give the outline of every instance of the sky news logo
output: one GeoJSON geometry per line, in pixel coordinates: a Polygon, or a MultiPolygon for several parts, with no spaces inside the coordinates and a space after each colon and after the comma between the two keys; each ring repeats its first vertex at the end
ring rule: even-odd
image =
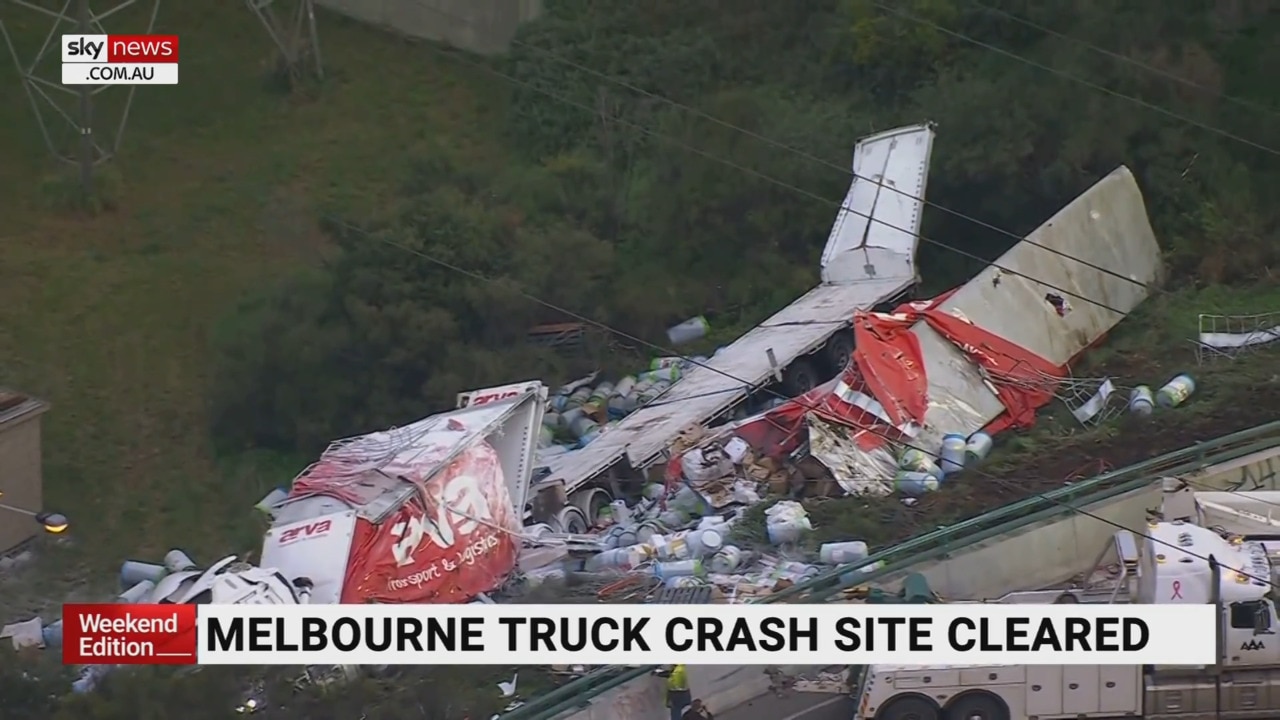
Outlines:
{"type": "Polygon", "coordinates": [[[175,35],[61,35],[62,85],[159,85],[178,84],[179,38],[175,35]]]}

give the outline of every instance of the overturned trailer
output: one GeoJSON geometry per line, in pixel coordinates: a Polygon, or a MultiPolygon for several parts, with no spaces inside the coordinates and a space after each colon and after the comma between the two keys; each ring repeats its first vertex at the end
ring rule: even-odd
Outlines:
{"type": "Polygon", "coordinates": [[[1148,219],[1142,195],[1130,170],[1121,166],[1086,191],[963,286],[930,300],[904,304],[891,313],[860,311],[854,318],[855,351],[841,377],[739,426],[735,432],[774,455],[786,455],[807,439],[811,416],[846,429],[844,441],[830,438],[814,452],[850,492],[882,493],[890,489],[898,464],[890,439],[935,452],[948,434],[967,438],[984,429],[988,434],[1033,424],[1037,409],[1072,392],[1080,403],[1073,409],[1083,421],[1108,400],[1112,389],[1106,381],[1082,389],[1071,375],[1070,365],[1145,299],[1161,273],[1160,251],[1148,219]]]}
{"type": "Polygon", "coordinates": [[[294,480],[285,500],[272,509],[273,521],[263,540],[262,566],[278,569],[285,576],[311,579],[311,603],[393,603],[462,602],[499,587],[515,565],[522,528],[519,509],[526,505],[546,390],[534,383],[523,392],[500,400],[432,416],[405,426],[335,442],[294,480]]]}

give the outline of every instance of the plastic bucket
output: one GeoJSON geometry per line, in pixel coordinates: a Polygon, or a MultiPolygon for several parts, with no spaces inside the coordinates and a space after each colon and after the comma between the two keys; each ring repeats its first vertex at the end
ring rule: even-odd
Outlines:
{"type": "Polygon", "coordinates": [[[931,456],[917,448],[909,448],[903,454],[900,460],[900,468],[907,471],[924,473],[938,477],[942,477],[942,472],[931,456]]]}
{"type": "Polygon", "coordinates": [[[798,542],[808,530],[807,526],[798,519],[768,523],[766,528],[768,538],[771,544],[776,545],[792,544],[798,542]]]}
{"type": "Polygon", "coordinates": [[[709,322],[702,316],[697,316],[672,327],[667,330],[668,339],[674,346],[694,341],[705,336],[709,329],[709,322]]]}
{"type": "Polygon", "coordinates": [[[664,579],[664,585],[673,588],[683,588],[700,587],[706,585],[705,581],[698,577],[692,576],[675,576],[664,579]]]}
{"type": "Polygon", "coordinates": [[[736,546],[728,545],[720,549],[710,560],[710,566],[713,572],[721,574],[730,574],[737,570],[743,559],[743,552],[736,546]]]}
{"type": "Polygon", "coordinates": [[[901,471],[895,476],[895,489],[905,495],[914,496],[937,490],[941,483],[936,477],[924,473],[901,471]]]}
{"type": "Polygon", "coordinates": [[[171,572],[178,572],[186,570],[193,570],[197,569],[196,565],[192,559],[183,551],[176,549],[171,549],[165,556],[163,560],[164,566],[171,572]]]}
{"type": "Polygon", "coordinates": [[[1141,385],[1134,388],[1131,392],[1127,410],[1132,414],[1142,417],[1151,415],[1154,409],[1155,399],[1152,389],[1149,386],[1141,385]]]}
{"type": "Polygon", "coordinates": [[[142,580],[120,594],[117,598],[117,602],[127,604],[137,604],[145,601],[147,597],[156,587],[156,583],[149,580],[142,580]]]}
{"type": "Polygon", "coordinates": [[[682,560],[656,563],[653,571],[655,576],[665,579],[680,577],[700,576],[704,574],[703,564],[700,560],[694,559],[682,560]]]}
{"type": "Polygon", "coordinates": [[[159,582],[168,572],[164,565],[130,560],[122,564],[120,574],[120,586],[122,590],[127,590],[144,581],[149,581],[153,583],[159,582]]]}
{"type": "Polygon", "coordinates": [[[636,377],[629,375],[619,380],[617,384],[613,387],[613,391],[612,395],[615,397],[624,396],[631,394],[637,383],[636,377]]]}
{"type": "Polygon", "coordinates": [[[695,557],[702,557],[713,555],[723,547],[724,539],[720,531],[713,529],[701,529],[688,532],[686,538],[691,554],[695,557]]]}
{"type": "Polygon", "coordinates": [[[852,563],[868,556],[869,550],[867,543],[860,541],[846,541],[848,542],[829,543],[823,544],[819,550],[819,558],[822,563],[836,565],[852,563]]]}
{"type": "Polygon", "coordinates": [[[1156,400],[1160,407],[1167,408],[1177,407],[1195,392],[1196,384],[1192,376],[1185,374],[1178,374],[1156,392],[1156,400]]]}
{"type": "Polygon", "coordinates": [[[967,440],[965,436],[957,434],[948,434],[943,437],[941,449],[939,466],[944,476],[953,474],[963,470],[965,462],[965,455],[967,440]]]}
{"type": "Polygon", "coordinates": [[[965,459],[967,464],[975,464],[985,459],[989,454],[993,446],[993,441],[991,436],[984,432],[979,431],[970,436],[967,441],[965,449],[965,459]]]}
{"type": "Polygon", "coordinates": [[[629,548],[624,547],[607,550],[597,554],[587,559],[585,569],[589,572],[596,572],[609,569],[628,569],[632,567],[631,560],[631,553],[629,548]]]}

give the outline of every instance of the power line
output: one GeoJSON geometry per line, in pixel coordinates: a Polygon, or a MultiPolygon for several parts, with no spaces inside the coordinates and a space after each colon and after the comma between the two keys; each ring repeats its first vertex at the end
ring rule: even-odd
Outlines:
{"type": "Polygon", "coordinates": [[[1150,102],[1112,89],[1051,66],[1030,59],[1026,57],[945,27],[897,8],[892,7],[876,0],[871,0],[875,6],[893,15],[934,29],[947,35],[986,49],[1006,57],[1053,74],[1102,93],[1125,100],[1170,118],[1265,152],[1274,155],[1280,156],[1280,151],[1270,147],[1170,110],[1150,102]]]}
{"type": "MultiPolygon", "coordinates": [[[[688,363],[716,373],[743,385],[752,385],[749,381],[712,367],[705,362],[630,334],[589,317],[542,299],[523,290],[517,290],[518,294],[532,302],[635,343],[648,347],[670,357],[677,357],[688,363]]],[[[825,202],[836,205],[872,222],[878,222],[893,229],[910,234],[910,231],[861,213],[755,170],[738,165],[700,149],[685,145],[673,139],[655,132],[645,126],[620,119],[622,123],[649,135],[675,143],[703,156],[825,202]]],[[[492,283],[496,280],[436,257],[415,248],[373,234],[339,219],[330,218],[336,224],[420,257],[445,268],[481,282],[492,283]]],[[[529,88],[589,112],[595,112],[592,108],[560,96],[548,90],[510,76],[480,63],[470,62],[474,65],[516,84],[529,88]]],[[[995,263],[989,265],[1104,308],[1121,315],[1125,313],[1099,301],[1073,293],[1038,279],[1001,266],[995,263]]],[[[941,460],[941,455],[900,441],[874,429],[867,430],[888,441],[920,452],[934,459],[941,460]]],[[[956,253],[981,261],[983,259],[941,242],[920,236],[920,239],[956,253]]],[[[767,392],[784,401],[795,400],[770,387],[765,387],[767,392]]],[[[469,62],[456,54],[432,47],[433,49],[461,62],[469,62]]],[[[982,472],[987,477],[998,482],[1006,482],[1001,478],[982,472]]],[[[666,99],[654,94],[655,98],[666,99]]],[[[726,123],[727,127],[737,127],[726,123]]],[[[806,410],[816,410],[813,406],[806,410]]],[[[709,119],[718,120],[708,115],[709,119]]]]}
{"type": "MultiPolygon", "coordinates": [[[[863,176],[852,170],[814,155],[803,150],[717,117],[704,111],[577,62],[563,55],[516,38],[511,41],[513,45],[531,50],[560,63],[651,99],[656,100],[758,141],[794,154],[808,161],[834,169],[855,179],[876,182],[874,178],[863,176]]],[[[1058,249],[1034,241],[1026,237],[973,216],[889,185],[879,185],[883,189],[934,208],[983,228],[1042,249],[1118,279],[1145,287],[1145,284],[1126,275],[1058,249]]],[[[1063,75],[1101,91],[1149,106],[1153,109],[1196,126],[1221,134],[1226,132],[1179,115],[1159,106],[1098,86],[1055,69],[1045,66],[1046,70],[1063,75]]],[[[934,26],[940,30],[1033,65],[1040,66],[1025,58],[939,26],[934,26]]],[[[468,25],[475,24],[466,18],[418,1],[418,5],[429,12],[468,25]]],[[[498,73],[508,81],[534,89],[556,99],[573,104],[590,112],[594,110],[512,77],[498,73]]],[[[970,0],[980,7],[999,13],[1003,12],[970,0]]],[[[1260,148],[1275,153],[1280,152],[1259,145],[1260,148]]],[[[919,22],[929,22],[913,17],[909,18],[919,22]]],[[[1235,138],[1247,143],[1253,143],[1243,138],[1235,138]]],[[[1110,53],[1123,60],[1129,59],[1110,53]]],[[[1164,72],[1154,68],[1149,68],[1156,72],[1164,72]]],[[[1169,74],[1174,79],[1181,79],[1169,74]]]]}
{"type": "Polygon", "coordinates": [[[1012,13],[983,3],[976,0],[967,0],[969,4],[985,11],[1062,40],[1087,48],[1114,60],[1132,66],[1195,90],[1221,98],[1245,108],[1274,116],[1280,116],[1280,111],[1246,99],[1230,95],[1220,90],[1198,83],[1172,72],[1159,68],[1136,59],[1110,50],[1085,40],[1065,34],[1012,13]]]}
{"type": "MultiPolygon", "coordinates": [[[[745,381],[730,374],[691,358],[687,358],[677,352],[634,336],[544,300],[523,291],[519,291],[525,298],[568,316],[601,328],[626,339],[655,349],[665,354],[678,356],[695,365],[745,384],[745,381]]],[[[691,151],[708,158],[763,179],[826,202],[831,202],[814,194],[754,170],[733,163],[682,143],[675,142],[691,151]]],[[[441,260],[418,250],[395,242],[383,237],[374,238],[481,282],[494,282],[484,276],[441,260]]],[[[472,63],[511,82],[529,88],[589,112],[594,111],[586,106],[505,74],[487,66],[477,63],[472,63]]],[[[1045,495],[1041,493],[1040,497],[1065,506],[1074,511],[1123,529],[1123,526],[1045,495]]],[[[641,125],[620,120],[623,124],[660,139],[671,140],[641,125]]],[[[957,253],[982,261],[982,259],[950,246],[922,237],[921,239],[957,253]]],[[[1065,294],[1093,303],[1122,315],[1123,313],[1093,299],[1069,292],[1065,294]]],[[[873,222],[879,222],[899,231],[910,232],[855,211],[850,208],[844,208],[873,222]]],[[[1007,481],[980,470],[981,474],[1007,487],[1007,481]]],[[[1048,283],[1002,268],[1012,274],[1021,275],[1032,281],[1051,287],[1048,283]]],[[[940,459],[938,454],[921,448],[913,448],[928,456],[940,459]]],[[[783,400],[791,400],[771,388],[765,389],[783,400]]],[[[345,227],[359,231],[367,235],[371,234],[343,222],[345,227]]],[[[467,61],[452,53],[445,53],[462,63],[467,61]]],[[[873,429],[870,431],[896,443],[895,439],[886,437],[880,432],[873,429]]],[[[1155,538],[1149,538],[1156,542],[1162,542],[1155,538]]],[[[905,444],[908,448],[913,446],[905,444]]]]}
{"type": "MultiPolygon", "coordinates": [[[[686,355],[675,349],[648,341],[585,315],[581,314],[522,290],[516,292],[524,299],[609,333],[644,346],[665,356],[677,358],[689,364],[715,373],[745,386],[752,386],[749,381],[709,365],[707,361],[686,355]]],[[[370,232],[340,220],[330,218],[331,222],[369,238],[411,254],[478,282],[491,284],[498,281],[420,250],[370,232]]],[[[941,454],[909,444],[873,428],[861,428],[903,448],[920,452],[935,460],[941,461],[941,454]]],[[[790,402],[801,402],[799,398],[790,397],[768,385],[761,390],[779,399],[790,402]]],[[[1004,483],[1008,481],[983,471],[978,471],[982,476],[1004,483]]],[[[815,405],[801,405],[808,411],[819,410],[815,405]]],[[[1267,504],[1273,504],[1280,508],[1280,502],[1263,501],[1267,504]]],[[[673,400],[665,404],[675,404],[673,400]]]]}
{"type": "MultiPolygon", "coordinates": [[[[562,64],[643,96],[660,102],[776,148],[789,152],[807,161],[830,168],[854,179],[875,183],[882,189],[939,210],[983,228],[1042,249],[1050,253],[1127,282],[1145,287],[1144,283],[1126,275],[1058,249],[1031,240],[1027,237],[928,199],[860,174],[848,167],[837,164],[796,147],[720,118],[709,113],[656,92],[646,90],[634,84],[577,62],[563,55],[516,38],[511,41],[512,45],[528,49],[562,64]]],[[[422,9],[462,24],[473,24],[465,18],[436,7],[417,2],[422,9]]],[[[502,74],[508,81],[528,87],[563,102],[571,102],[535,86],[531,83],[502,74]]],[[[585,108],[584,104],[570,103],[585,108]]],[[[586,108],[594,113],[594,109],[586,108]]]]}
{"type": "Polygon", "coordinates": [[[717,117],[707,112],[680,102],[661,94],[645,90],[624,80],[580,64],[543,48],[517,40],[512,40],[514,45],[531,49],[556,61],[649,98],[663,102],[673,107],[776,148],[782,149],[806,160],[836,170],[857,180],[876,183],[883,189],[934,208],[978,226],[1043,249],[1051,253],[1128,282],[1142,286],[1144,284],[1128,276],[1061,250],[1033,241],[1024,236],[963,212],[890,185],[878,183],[874,178],[862,175],[848,168],[819,157],[801,149],[717,117]]]}
{"type": "MultiPolygon", "coordinates": [[[[856,216],[917,238],[921,241],[1001,270],[1013,276],[1021,277],[1069,297],[1088,303],[1109,311],[1123,318],[1128,314],[1106,303],[1034,277],[995,262],[990,261],[976,254],[931,238],[857,210],[765,173],[724,158],[661,133],[641,124],[621,118],[615,118],[616,122],[651,137],[664,141],[712,161],[808,197],[847,211],[856,216]]],[[[502,78],[514,84],[539,92],[559,101],[591,113],[595,112],[594,108],[529,82],[521,80],[480,62],[474,61],[452,51],[427,45],[433,51],[502,78]]],[[[567,310],[552,307],[584,322],[589,321],[567,310]]],[[[635,339],[625,334],[619,335],[624,338],[635,339]]],[[[348,225],[338,219],[339,224],[348,225]]]]}

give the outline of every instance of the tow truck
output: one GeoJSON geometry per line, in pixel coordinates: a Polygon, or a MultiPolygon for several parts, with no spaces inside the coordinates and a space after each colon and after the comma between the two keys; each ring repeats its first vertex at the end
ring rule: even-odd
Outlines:
{"type": "Polygon", "coordinates": [[[850,669],[848,681],[858,705],[853,720],[1065,720],[1137,718],[1148,720],[1258,720],[1276,717],[1280,709],[1280,645],[1276,633],[1275,583],[1280,552],[1280,492],[1195,492],[1175,479],[1166,486],[1160,510],[1152,511],[1145,534],[1117,531],[1077,582],[1064,586],[1010,593],[988,603],[1210,603],[1220,608],[1218,663],[1212,666],[1046,666],[980,665],[919,667],[876,665],[850,669]]]}

